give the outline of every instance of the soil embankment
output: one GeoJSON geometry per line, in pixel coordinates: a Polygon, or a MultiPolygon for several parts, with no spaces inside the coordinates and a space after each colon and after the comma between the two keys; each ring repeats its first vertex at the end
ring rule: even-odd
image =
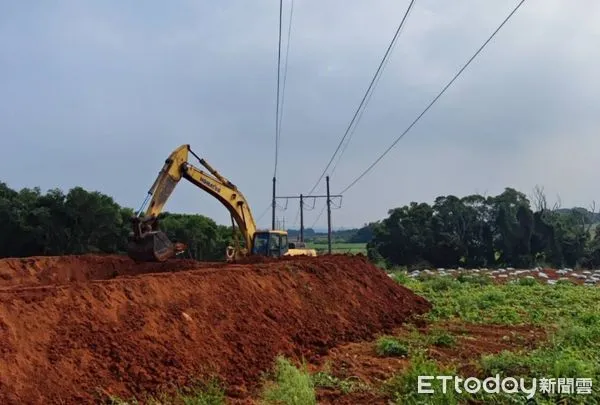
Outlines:
{"type": "Polygon", "coordinates": [[[228,385],[228,395],[244,396],[259,383],[261,373],[270,367],[276,355],[282,354],[296,358],[316,359],[338,344],[371,338],[374,334],[391,330],[415,315],[426,312],[431,306],[427,301],[396,283],[362,257],[336,255],[313,258],[301,257],[233,265],[209,264],[186,260],[137,265],[125,257],[88,255],[0,260],[0,403],[89,403],[109,394],[125,398],[168,390],[203,376],[218,375],[228,385]]]}

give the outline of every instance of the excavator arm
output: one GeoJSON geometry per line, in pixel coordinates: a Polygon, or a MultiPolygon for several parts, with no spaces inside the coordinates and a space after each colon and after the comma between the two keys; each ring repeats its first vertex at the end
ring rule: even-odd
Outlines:
{"type": "MultiPolygon", "coordinates": [[[[220,201],[230,213],[233,221],[239,228],[247,250],[251,249],[253,237],[256,231],[256,225],[247,201],[237,187],[219,173],[203,159],[199,158],[191,149],[189,145],[182,145],[171,153],[165,162],[155,181],[148,192],[149,205],[143,216],[135,216],[132,220],[133,231],[129,238],[128,255],[136,261],[163,261],[174,255],[181,245],[174,245],[163,232],[159,230],[158,218],[174,189],[181,179],[184,178],[220,201]],[[188,162],[189,153],[195,156],[208,173],[194,166],[188,162]]],[[[227,254],[228,259],[247,254],[236,245],[236,249],[229,247],[227,254]]]]}

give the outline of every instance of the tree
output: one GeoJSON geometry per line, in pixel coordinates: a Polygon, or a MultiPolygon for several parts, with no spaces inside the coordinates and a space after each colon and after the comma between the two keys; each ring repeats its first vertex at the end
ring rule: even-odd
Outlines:
{"type": "Polygon", "coordinates": [[[432,225],[433,209],[427,204],[423,203],[419,204],[412,202],[410,206],[389,210],[390,217],[382,221],[381,225],[374,228],[374,238],[367,248],[376,250],[389,264],[414,264],[425,261],[432,257],[431,250],[434,241],[432,225]]]}
{"type": "Polygon", "coordinates": [[[495,264],[494,237],[494,220],[491,202],[491,198],[487,198],[480,195],[472,195],[462,198],[462,202],[465,208],[466,212],[465,216],[467,220],[467,233],[465,237],[466,251],[467,251],[465,265],[470,266],[490,266],[495,264]]]}
{"type": "Polygon", "coordinates": [[[415,203],[389,211],[389,217],[380,222],[374,230],[373,241],[368,244],[369,257],[387,261],[389,264],[414,266],[425,262],[437,267],[478,266],[503,266],[528,267],[536,264],[562,266],[590,265],[600,262],[600,238],[592,238],[591,224],[595,223],[595,204],[589,210],[583,209],[560,210],[560,201],[549,210],[543,188],[537,186],[532,197],[536,211],[532,210],[529,199],[522,193],[512,188],[507,188],[499,195],[492,197],[472,195],[461,198],[454,196],[441,196],[435,199],[433,206],[415,203]]]}
{"type": "Polygon", "coordinates": [[[371,241],[374,235],[375,223],[368,223],[370,224],[365,224],[362,228],[358,229],[347,241],[349,243],[367,243],[371,241]]]}
{"type": "MultiPolygon", "coordinates": [[[[565,209],[560,207],[560,200],[549,209],[543,188],[536,186],[532,198],[534,209],[525,195],[512,188],[507,188],[497,196],[470,195],[461,198],[451,195],[437,197],[432,204],[412,202],[408,205],[390,210],[386,219],[365,225],[362,229],[344,231],[339,234],[355,241],[368,241],[367,253],[370,260],[383,261],[390,265],[405,265],[413,267],[502,266],[530,266],[534,264],[560,266],[600,266],[600,229],[593,227],[599,222],[594,202],[589,209],[581,208],[565,209]]],[[[96,191],[91,192],[77,186],[66,193],[56,188],[43,193],[37,188],[15,191],[0,181],[0,257],[91,253],[95,252],[124,253],[131,228],[130,219],[133,215],[133,210],[121,206],[108,196],[96,191]]],[[[232,228],[216,224],[212,219],[199,215],[173,214],[168,212],[161,215],[161,227],[172,240],[188,244],[190,255],[199,260],[224,260],[225,247],[233,243],[232,228]]],[[[238,229],[235,236],[241,241],[238,229]]]]}
{"type": "Polygon", "coordinates": [[[182,242],[186,244],[192,257],[198,260],[207,260],[214,261],[223,259],[225,255],[225,248],[230,241],[225,235],[227,227],[219,227],[212,219],[199,215],[192,215],[172,214],[166,213],[161,220],[161,229],[168,235],[171,240],[182,242]]]}
{"type": "Polygon", "coordinates": [[[530,256],[530,239],[533,228],[529,205],[529,201],[525,195],[511,188],[506,188],[505,191],[491,200],[495,217],[495,233],[494,246],[498,255],[497,261],[506,265],[510,264],[518,266],[527,266],[531,263],[530,256]]]}
{"type": "Polygon", "coordinates": [[[442,196],[435,199],[433,207],[433,213],[432,224],[434,236],[434,241],[432,254],[430,261],[438,266],[449,267],[456,267],[461,263],[467,252],[467,216],[466,207],[460,199],[454,196],[442,196]]]}
{"type": "MultiPolygon", "coordinates": [[[[25,188],[18,192],[9,188],[5,183],[0,183],[0,257],[19,257],[37,255],[53,255],[95,253],[125,253],[127,245],[128,236],[131,231],[130,220],[134,213],[132,209],[120,207],[111,197],[98,192],[89,192],[80,187],[72,188],[66,195],[59,189],[50,190],[43,195],[39,188],[29,189],[25,188]]],[[[226,246],[231,243],[231,227],[219,226],[210,219],[200,215],[183,215],[164,213],[163,225],[168,235],[187,244],[194,257],[203,260],[224,260],[226,246]]]]}
{"type": "Polygon", "coordinates": [[[74,253],[97,252],[117,252],[120,244],[118,239],[122,234],[123,219],[121,215],[121,207],[110,197],[97,192],[88,192],[80,187],[75,187],[69,191],[66,197],[65,206],[67,214],[67,227],[71,230],[67,251],[74,253]]]}

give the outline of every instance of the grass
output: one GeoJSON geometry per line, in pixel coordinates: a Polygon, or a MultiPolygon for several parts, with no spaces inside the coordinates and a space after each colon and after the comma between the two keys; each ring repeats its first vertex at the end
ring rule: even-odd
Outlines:
{"type": "Polygon", "coordinates": [[[333,375],[326,371],[321,371],[312,375],[313,383],[316,388],[326,388],[337,389],[344,394],[361,391],[368,391],[372,388],[358,378],[346,378],[342,379],[333,375]]]}
{"type": "Polygon", "coordinates": [[[192,386],[181,389],[176,394],[163,394],[156,397],[150,397],[141,402],[136,399],[124,400],[117,397],[110,397],[107,402],[109,405],[137,405],[141,403],[152,405],[226,405],[226,397],[222,386],[219,381],[214,379],[207,382],[200,382],[192,386]]]}
{"type": "MultiPolygon", "coordinates": [[[[459,279],[437,276],[410,278],[402,270],[393,273],[395,280],[428,299],[433,305],[433,309],[426,317],[432,324],[453,320],[482,324],[535,325],[546,329],[549,336],[548,342],[541,342],[537,349],[527,351],[505,352],[473,359],[483,377],[493,376],[497,373],[506,377],[543,378],[592,378],[594,385],[592,395],[572,395],[568,398],[575,403],[600,403],[600,300],[600,288],[561,283],[553,285],[542,284],[532,279],[523,279],[517,283],[496,285],[481,276],[466,276],[459,279]]],[[[453,370],[438,370],[439,366],[421,353],[411,359],[410,370],[396,376],[388,383],[387,388],[398,403],[455,403],[467,400],[481,400],[492,403],[508,403],[524,399],[514,394],[481,394],[477,397],[457,396],[454,391],[440,397],[437,393],[433,396],[416,393],[416,375],[439,375],[453,370]]],[[[456,343],[454,337],[440,330],[430,332],[427,343],[440,346],[451,346],[456,343]]],[[[560,399],[559,394],[550,395],[537,393],[535,398],[538,403],[555,403],[560,399]]]]}
{"type": "Polygon", "coordinates": [[[225,404],[225,395],[223,390],[219,383],[214,380],[206,384],[194,387],[179,394],[179,400],[185,405],[218,405],[225,404]]]}
{"type": "Polygon", "coordinates": [[[437,390],[433,395],[418,393],[416,389],[419,376],[427,376],[450,375],[454,374],[454,370],[450,368],[441,368],[438,364],[431,360],[427,359],[421,354],[412,359],[409,368],[405,372],[396,375],[385,384],[384,389],[391,398],[398,404],[456,404],[458,400],[457,396],[451,389],[444,394],[441,390],[437,390]]]}
{"type": "Polygon", "coordinates": [[[293,365],[290,361],[281,356],[276,358],[273,380],[267,381],[264,387],[262,398],[266,404],[304,405],[311,405],[316,404],[315,386],[312,377],[305,368],[300,369],[293,365]]]}
{"type": "Polygon", "coordinates": [[[433,304],[433,310],[427,315],[430,321],[457,319],[474,323],[488,324],[492,323],[503,324],[530,324],[542,326],[557,325],[562,321],[568,321],[572,317],[588,317],[592,314],[600,313],[600,288],[563,284],[547,285],[536,282],[529,282],[499,285],[487,284],[479,278],[461,281],[448,277],[440,277],[436,276],[418,279],[406,278],[395,276],[395,280],[405,285],[416,293],[425,297],[433,304]]]}
{"type": "MultiPolygon", "coordinates": [[[[546,329],[549,339],[539,343],[537,349],[510,351],[476,357],[468,360],[477,372],[473,375],[462,375],[463,378],[475,376],[481,379],[494,376],[524,378],[530,387],[532,378],[552,378],[593,378],[593,391],[591,395],[566,395],[571,403],[600,403],[600,293],[600,289],[563,283],[546,285],[530,279],[512,284],[494,284],[488,277],[476,275],[457,278],[437,276],[409,278],[404,269],[394,269],[393,278],[429,300],[433,305],[432,311],[425,316],[431,326],[425,335],[410,326],[401,337],[382,336],[374,344],[374,349],[379,356],[407,356],[410,361],[408,369],[396,374],[380,387],[371,387],[357,379],[341,379],[324,370],[311,376],[305,371],[299,370],[284,360],[278,360],[278,368],[287,372],[278,371],[276,381],[267,386],[264,397],[272,403],[297,404],[314,404],[314,388],[329,388],[338,390],[344,394],[362,390],[383,391],[389,399],[398,404],[522,403],[527,402],[523,393],[458,393],[449,388],[444,394],[438,381],[432,384],[438,389],[432,394],[417,393],[418,376],[460,375],[457,368],[464,363],[440,364],[428,356],[428,347],[453,347],[457,345],[457,337],[442,328],[444,322],[453,321],[481,324],[532,325],[546,329]]],[[[565,396],[557,393],[552,395],[540,393],[539,388],[534,398],[537,404],[555,404],[565,396]]]]}
{"type": "Polygon", "coordinates": [[[375,350],[378,355],[384,357],[400,357],[408,355],[408,349],[406,344],[400,341],[396,338],[388,336],[384,336],[379,338],[376,342],[375,346],[375,350]]]}
{"type": "MultiPolygon", "coordinates": [[[[358,254],[360,253],[366,255],[366,243],[332,243],[332,253],[347,253],[358,254]]],[[[326,240],[324,243],[318,242],[307,242],[307,247],[312,249],[316,249],[318,253],[326,253],[328,248],[326,240]]]]}
{"type": "Polygon", "coordinates": [[[456,338],[452,335],[442,330],[435,330],[431,332],[428,342],[435,346],[442,347],[454,347],[456,344],[456,338]]]}

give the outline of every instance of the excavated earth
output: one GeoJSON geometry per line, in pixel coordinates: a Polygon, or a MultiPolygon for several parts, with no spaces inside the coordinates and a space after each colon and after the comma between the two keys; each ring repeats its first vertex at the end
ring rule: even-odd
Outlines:
{"type": "Polygon", "coordinates": [[[216,375],[226,384],[228,396],[243,398],[252,395],[260,383],[261,374],[270,368],[278,354],[317,363],[333,346],[371,338],[376,334],[392,330],[413,317],[431,309],[428,302],[395,282],[361,256],[340,255],[263,260],[232,265],[175,260],[164,263],[136,264],[124,257],[87,255],[0,260],[0,404],[94,403],[112,395],[123,398],[138,397],[167,391],[216,375]]]}

